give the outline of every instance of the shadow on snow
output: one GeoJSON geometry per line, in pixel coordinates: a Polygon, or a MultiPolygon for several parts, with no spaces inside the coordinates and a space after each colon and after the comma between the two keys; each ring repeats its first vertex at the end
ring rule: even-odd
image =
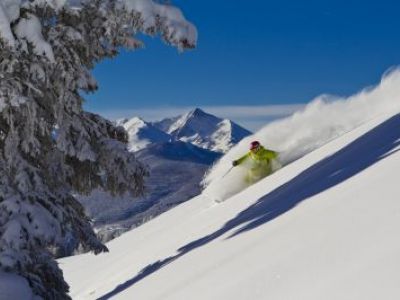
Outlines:
{"type": "Polygon", "coordinates": [[[256,228],[272,220],[291,209],[301,202],[343,182],[386,157],[400,150],[396,148],[400,145],[400,114],[397,114],[349,144],[331,156],[318,162],[284,184],[262,197],[255,203],[226,223],[223,227],[211,234],[196,240],[180,248],[177,254],[149,265],[133,278],[118,286],[112,291],[97,299],[104,300],[116,295],[132,286],[146,277],[154,273],[163,267],[184,255],[212,241],[230,231],[235,230],[228,238],[232,238],[237,235],[256,228]]]}

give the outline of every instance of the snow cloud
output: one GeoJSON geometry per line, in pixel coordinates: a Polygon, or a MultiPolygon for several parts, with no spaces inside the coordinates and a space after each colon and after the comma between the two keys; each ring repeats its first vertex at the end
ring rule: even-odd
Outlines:
{"type": "Polygon", "coordinates": [[[326,95],[319,96],[302,109],[291,116],[268,124],[253,135],[244,139],[227,153],[210,171],[205,179],[206,188],[205,192],[216,198],[226,198],[240,191],[246,187],[243,179],[247,170],[243,168],[236,168],[221,180],[223,176],[231,166],[231,162],[246,153],[251,140],[258,140],[268,148],[278,151],[280,155],[280,162],[284,165],[293,161],[320,147],[330,141],[354,129],[360,125],[376,117],[389,113],[400,113],[400,67],[389,71],[383,76],[380,84],[374,87],[367,88],[356,94],[347,98],[343,98],[326,95]],[[219,189],[223,186],[224,190],[219,189]]]}

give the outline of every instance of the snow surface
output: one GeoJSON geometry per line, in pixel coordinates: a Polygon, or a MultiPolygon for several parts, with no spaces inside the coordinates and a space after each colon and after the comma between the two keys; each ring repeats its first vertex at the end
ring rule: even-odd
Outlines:
{"type": "Polygon", "coordinates": [[[347,299],[400,299],[400,274],[399,241],[400,213],[398,175],[400,168],[400,115],[393,112],[373,118],[347,133],[288,165],[265,179],[219,204],[201,195],[109,243],[110,252],[96,256],[89,254],[58,260],[71,289],[73,299],[197,299],[275,299],[324,299],[328,300],[347,299]]]}
{"type": "MultiPolygon", "coordinates": [[[[65,4],[67,0],[35,0],[31,1],[23,0],[0,0],[0,38],[3,38],[10,46],[15,47],[15,38],[11,29],[11,23],[15,22],[20,16],[20,11],[23,6],[47,4],[57,10],[61,9],[65,4]]],[[[53,52],[47,42],[43,39],[41,31],[42,28],[40,23],[31,14],[27,20],[21,20],[23,26],[17,25],[19,33],[17,33],[18,37],[26,39],[34,44],[37,51],[44,50],[41,54],[49,55],[49,51],[53,52]]]]}
{"type": "Polygon", "coordinates": [[[2,37],[10,46],[14,46],[15,45],[15,41],[11,30],[10,24],[14,21],[19,17],[20,1],[8,0],[2,0],[4,1],[0,1],[0,37],[2,37]]]}
{"type": "Polygon", "coordinates": [[[55,62],[54,54],[50,44],[47,43],[44,38],[41,31],[42,30],[42,26],[39,19],[35,16],[31,14],[27,14],[27,18],[22,19],[16,26],[15,32],[17,36],[21,39],[25,39],[29,42],[34,46],[35,52],[38,55],[43,55],[47,57],[51,62],[55,62]]]}

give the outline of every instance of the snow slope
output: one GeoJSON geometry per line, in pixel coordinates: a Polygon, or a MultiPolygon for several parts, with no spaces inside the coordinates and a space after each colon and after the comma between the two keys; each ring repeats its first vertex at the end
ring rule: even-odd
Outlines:
{"type": "Polygon", "coordinates": [[[290,164],[265,179],[217,205],[203,194],[107,244],[111,252],[97,256],[87,254],[59,260],[61,266],[70,285],[72,299],[175,299],[275,299],[350,299],[399,299],[400,254],[400,209],[398,175],[400,168],[400,115],[392,112],[374,118],[290,164]]]}

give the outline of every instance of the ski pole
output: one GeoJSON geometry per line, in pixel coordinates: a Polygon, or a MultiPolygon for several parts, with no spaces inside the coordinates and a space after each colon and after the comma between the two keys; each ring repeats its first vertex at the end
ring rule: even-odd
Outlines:
{"type": "Polygon", "coordinates": [[[225,176],[229,174],[227,173],[231,173],[230,172],[234,167],[233,165],[221,178],[221,179],[225,177],[225,176]]]}

